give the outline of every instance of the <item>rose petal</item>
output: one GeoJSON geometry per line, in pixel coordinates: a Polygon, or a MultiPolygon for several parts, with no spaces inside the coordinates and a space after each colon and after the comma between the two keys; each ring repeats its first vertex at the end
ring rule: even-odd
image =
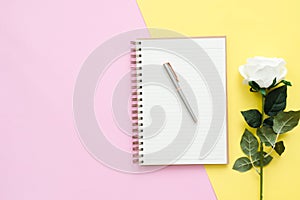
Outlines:
{"type": "Polygon", "coordinates": [[[251,80],[254,81],[262,88],[267,88],[265,86],[265,82],[262,80],[251,80]]]}
{"type": "Polygon", "coordinates": [[[246,69],[244,65],[243,65],[239,67],[239,71],[242,77],[243,76],[246,80],[248,77],[248,73],[247,75],[246,69]]]}
{"type": "Polygon", "coordinates": [[[277,69],[271,66],[266,66],[262,69],[257,71],[255,74],[254,78],[256,82],[259,81],[260,83],[260,87],[265,88],[269,87],[273,82],[274,78],[276,78],[277,73],[277,69]]]}
{"type": "Polygon", "coordinates": [[[280,72],[278,76],[275,78],[277,79],[277,83],[283,80],[285,77],[287,73],[287,71],[286,67],[283,66],[280,70],[280,72]]]}
{"type": "Polygon", "coordinates": [[[284,59],[280,58],[268,58],[260,56],[258,56],[251,58],[247,59],[247,63],[246,64],[239,67],[239,70],[240,74],[245,78],[244,82],[255,81],[260,87],[265,88],[269,87],[273,82],[273,81],[276,77],[276,81],[279,82],[283,79],[287,73],[285,66],[286,63],[284,59]]]}
{"type": "Polygon", "coordinates": [[[281,58],[270,58],[259,56],[257,56],[252,59],[251,58],[251,62],[261,65],[259,66],[262,68],[267,65],[267,66],[276,67],[283,61],[284,65],[285,64],[284,60],[281,58]]]}

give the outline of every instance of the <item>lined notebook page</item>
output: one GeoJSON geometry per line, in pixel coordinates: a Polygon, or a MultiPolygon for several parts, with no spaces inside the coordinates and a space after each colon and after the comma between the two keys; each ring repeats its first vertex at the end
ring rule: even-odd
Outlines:
{"type": "Polygon", "coordinates": [[[139,44],[142,64],[142,91],[143,131],[143,138],[141,139],[143,151],[143,165],[195,164],[227,164],[227,158],[226,93],[226,37],[215,37],[213,38],[197,38],[167,39],[148,39],[136,40],[142,43],[139,44]],[[198,119],[197,124],[193,121],[188,111],[184,105],[162,64],[168,62],[171,64],[178,77],[180,85],[185,95],[198,119]]]}

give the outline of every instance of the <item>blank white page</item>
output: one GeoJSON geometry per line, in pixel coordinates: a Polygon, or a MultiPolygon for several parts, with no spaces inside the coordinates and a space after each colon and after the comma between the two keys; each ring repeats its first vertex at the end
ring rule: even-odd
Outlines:
{"type": "Polygon", "coordinates": [[[143,111],[140,130],[141,142],[140,147],[143,161],[141,165],[160,165],[183,164],[226,164],[228,159],[227,156],[227,145],[226,72],[226,37],[206,37],[208,38],[141,39],[136,42],[140,42],[136,47],[141,57],[137,58],[142,64],[138,64],[142,76],[141,103],[144,106],[139,110],[143,111]],[[197,124],[193,121],[188,111],[182,101],[162,64],[167,62],[170,63],[177,75],[181,88],[198,119],[197,124]]]}

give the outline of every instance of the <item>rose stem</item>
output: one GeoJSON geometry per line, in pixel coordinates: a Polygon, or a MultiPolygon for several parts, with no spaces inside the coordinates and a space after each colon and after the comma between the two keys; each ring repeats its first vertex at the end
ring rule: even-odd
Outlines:
{"type": "MultiPolygon", "coordinates": [[[[264,199],[263,198],[263,157],[264,159],[263,150],[263,144],[260,140],[260,200],[264,199]]],[[[264,119],[264,97],[262,94],[262,123],[264,119]]]]}

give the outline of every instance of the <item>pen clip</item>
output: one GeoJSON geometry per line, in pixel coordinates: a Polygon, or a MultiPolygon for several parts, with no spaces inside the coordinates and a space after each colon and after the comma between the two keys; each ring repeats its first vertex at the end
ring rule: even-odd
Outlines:
{"type": "Polygon", "coordinates": [[[179,82],[178,78],[170,63],[165,63],[168,65],[172,72],[177,82],[179,82]]]}

